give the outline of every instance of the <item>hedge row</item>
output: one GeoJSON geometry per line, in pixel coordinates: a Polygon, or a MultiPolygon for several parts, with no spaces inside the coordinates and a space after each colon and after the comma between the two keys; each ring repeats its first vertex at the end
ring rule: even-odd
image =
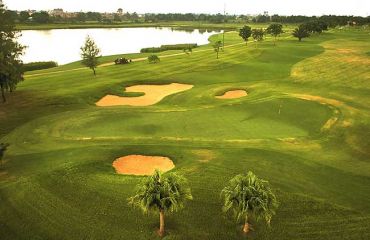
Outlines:
{"type": "Polygon", "coordinates": [[[145,48],[141,49],[140,53],[154,53],[171,50],[182,50],[191,48],[192,49],[198,47],[198,45],[196,44],[177,44],[173,45],[163,45],[159,47],[145,48]]]}
{"type": "Polygon", "coordinates": [[[28,63],[23,65],[23,69],[26,73],[26,71],[30,71],[46,69],[56,67],[59,65],[57,63],[52,61],[47,61],[49,62],[34,62],[28,63]]]}

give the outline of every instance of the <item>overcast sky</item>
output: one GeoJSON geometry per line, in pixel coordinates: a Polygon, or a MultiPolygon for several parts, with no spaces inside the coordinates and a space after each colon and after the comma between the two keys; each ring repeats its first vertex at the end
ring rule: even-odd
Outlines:
{"type": "Polygon", "coordinates": [[[370,0],[276,0],[3,0],[9,9],[18,10],[32,9],[39,10],[48,10],[56,8],[62,8],[68,11],[88,11],[111,12],[115,11],[119,8],[123,8],[125,11],[143,13],[176,13],[216,13],[223,12],[223,7],[225,2],[227,12],[231,14],[256,14],[268,11],[270,15],[274,14],[289,15],[321,15],[326,14],[349,15],[355,15],[366,16],[370,15],[370,0]]]}

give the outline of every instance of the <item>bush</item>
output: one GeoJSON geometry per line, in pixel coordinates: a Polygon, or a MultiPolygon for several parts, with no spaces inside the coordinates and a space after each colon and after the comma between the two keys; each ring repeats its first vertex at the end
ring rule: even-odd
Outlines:
{"type": "Polygon", "coordinates": [[[156,55],[150,55],[148,58],[149,63],[156,63],[160,62],[160,58],[156,55]]]}
{"type": "Polygon", "coordinates": [[[28,63],[23,65],[23,69],[25,72],[28,71],[32,71],[46,69],[56,67],[59,65],[57,63],[52,61],[47,61],[49,62],[34,62],[28,63]]]}
{"type": "Polygon", "coordinates": [[[163,45],[160,47],[143,48],[140,52],[143,53],[156,53],[171,50],[177,50],[192,49],[198,47],[198,45],[196,44],[176,44],[174,45],[163,45]]]}

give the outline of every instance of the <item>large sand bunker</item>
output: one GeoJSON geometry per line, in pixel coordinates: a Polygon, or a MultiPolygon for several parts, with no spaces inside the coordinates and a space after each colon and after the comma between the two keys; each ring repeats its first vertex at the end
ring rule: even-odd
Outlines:
{"type": "Polygon", "coordinates": [[[135,175],[143,176],[144,175],[152,175],[156,169],[160,170],[162,172],[167,172],[175,167],[174,163],[167,157],[154,156],[132,155],[127,156],[116,159],[113,163],[113,166],[118,174],[135,175]]]}
{"type": "Polygon", "coordinates": [[[222,96],[216,96],[216,98],[221,99],[234,99],[244,97],[248,95],[248,93],[244,90],[233,90],[225,92],[222,96]]]}
{"type": "Polygon", "coordinates": [[[164,85],[138,85],[125,88],[125,92],[136,93],[144,93],[144,96],[134,97],[123,97],[112,95],[107,95],[98,101],[95,105],[105,107],[108,106],[125,106],[123,105],[132,106],[146,106],[153,105],[159,102],[167,96],[177,93],[185,91],[191,89],[193,85],[175,83],[164,85]]]}

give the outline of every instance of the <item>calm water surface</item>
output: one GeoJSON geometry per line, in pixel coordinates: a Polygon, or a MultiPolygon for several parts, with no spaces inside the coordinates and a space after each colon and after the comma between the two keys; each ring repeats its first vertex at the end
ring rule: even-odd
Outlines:
{"type": "Polygon", "coordinates": [[[108,29],[66,29],[44,30],[28,30],[22,31],[22,36],[18,39],[21,44],[28,46],[22,59],[25,63],[39,61],[55,61],[59,64],[64,64],[75,61],[80,60],[80,48],[83,44],[87,35],[90,35],[95,41],[100,49],[102,55],[110,55],[128,53],[135,53],[140,52],[140,49],[147,47],[158,47],[164,44],[197,43],[198,45],[207,44],[210,36],[216,33],[211,31],[203,32],[196,30],[191,32],[187,31],[172,30],[171,28],[112,28],[108,29]]]}

